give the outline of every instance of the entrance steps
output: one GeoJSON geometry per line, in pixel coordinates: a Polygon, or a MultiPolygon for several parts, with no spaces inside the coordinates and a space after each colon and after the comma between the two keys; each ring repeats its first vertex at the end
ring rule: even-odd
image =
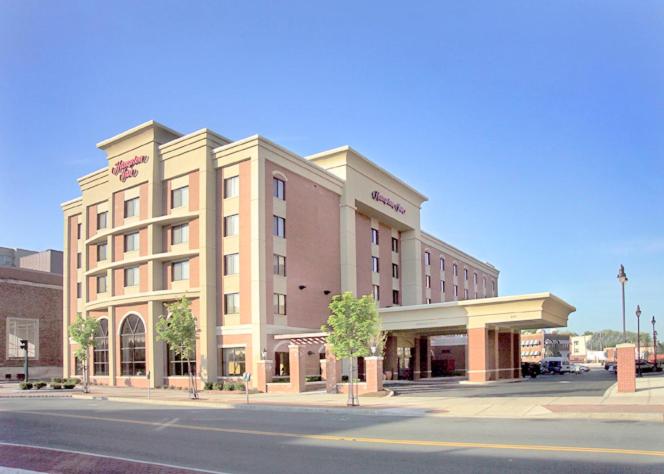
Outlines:
{"type": "Polygon", "coordinates": [[[434,378],[422,379],[416,381],[408,380],[399,380],[385,381],[383,386],[393,392],[395,396],[416,393],[437,392],[449,386],[458,386],[460,381],[466,380],[466,377],[438,377],[434,378]]]}

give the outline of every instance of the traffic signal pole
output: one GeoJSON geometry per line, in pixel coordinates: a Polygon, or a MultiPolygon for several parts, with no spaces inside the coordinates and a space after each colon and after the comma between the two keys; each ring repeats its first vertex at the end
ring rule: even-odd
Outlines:
{"type": "Polygon", "coordinates": [[[23,339],[21,340],[20,341],[20,346],[24,351],[24,381],[27,382],[29,381],[29,373],[28,352],[28,340],[24,339],[23,339]]]}

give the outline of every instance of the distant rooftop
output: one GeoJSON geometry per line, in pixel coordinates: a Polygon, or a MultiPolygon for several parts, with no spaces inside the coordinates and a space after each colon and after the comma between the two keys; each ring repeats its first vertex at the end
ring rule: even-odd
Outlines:
{"type": "Polygon", "coordinates": [[[63,274],[63,252],[58,250],[50,249],[42,251],[38,251],[16,248],[0,247],[0,267],[7,267],[27,269],[58,274],[63,274]]]}

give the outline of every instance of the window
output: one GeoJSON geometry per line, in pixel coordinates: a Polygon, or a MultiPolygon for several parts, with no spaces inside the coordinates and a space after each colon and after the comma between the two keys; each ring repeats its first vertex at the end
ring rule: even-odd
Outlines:
{"type": "Polygon", "coordinates": [[[275,275],[286,276],[286,258],[287,257],[275,254],[273,256],[273,271],[275,275]]]}
{"type": "Polygon", "coordinates": [[[431,277],[430,275],[426,275],[425,280],[426,284],[426,288],[431,288],[431,277]]]}
{"type": "Polygon", "coordinates": [[[392,237],[391,241],[392,243],[392,251],[398,253],[399,251],[399,240],[396,238],[392,237]]]}
{"type": "Polygon", "coordinates": [[[377,229],[373,228],[371,228],[371,240],[372,244],[374,244],[378,245],[379,243],[379,232],[377,229]]]}
{"type": "Polygon", "coordinates": [[[222,376],[242,376],[245,371],[245,347],[235,347],[233,348],[221,348],[221,358],[222,376]]]}
{"type": "Polygon", "coordinates": [[[474,298],[477,299],[478,297],[478,293],[476,290],[474,293],[474,298]]]}
{"type": "Polygon", "coordinates": [[[183,260],[185,261],[173,262],[172,267],[172,280],[176,281],[189,280],[189,260],[183,260]]]}
{"type": "Polygon", "coordinates": [[[446,289],[445,281],[443,280],[441,280],[441,289],[442,293],[445,293],[446,289]]]}
{"type": "Polygon", "coordinates": [[[487,291],[486,281],[486,277],[483,277],[483,296],[486,297],[487,291]]]}
{"type": "Polygon", "coordinates": [[[426,298],[426,304],[431,304],[432,301],[431,298],[426,298]]]}
{"type": "Polygon", "coordinates": [[[458,296],[458,285],[454,285],[454,297],[457,298],[458,296]]]}
{"type": "Polygon", "coordinates": [[[273,196],[278,199],[285,200],[285,181],[275,177],[273,177],[273,196]]]}
{"type": "Polygon", "coordinates": [[[442,256],[440,259],[440,271],[443,272],[445,271],[445,260],[442,256]]]}
{"type": "Polygon", "coordinates": [[[474,274],[474,279],[473,277],[474,282],[474,285],[477,285],[478,283],[478,275],[475,271],[474,274]]]}
{"type": "Polygon", "coordinates": [[[229,293],[224,295],[224,314],[235,314],[239,313],[240,307],[239,293],[229,293]]]}
{"type": "Polygon", "coordinates": [[[178,188],[171,191],[171,208],[177,208],[182,207],[187,205],[188,201],[188,186],[184,186],[179,188],[178,188]]]}
{"type": "Polygon", "coordinates": [[[467,281],[468,281],[468,269],[464,269],[464,280],[467,281]]]}
{"type": "Polygon", "coordinates": [[[286,300],[286,295],[277,293],[273,293],[273,310],[274,314],[283,315],[287,315],[286,300]]]}
{"type": "Polygon", "coordinates": [[[229,254],[224,256],[224,275],[228,276],[229,275],[234,275],[239,273],[239,256],[238,252],[233,254],[229,254]]]}
{"type": "Polygon", "coordinates": [[[380,287],[377,285],[372,285],[372,294],[373,298],[375,301],[379,301],[380,299],[380,287]]]}
{"type": "Polygon", "coordinates": [[[224,198],[231,198],[239,196],[239,176],[235,176],[224,179],[224,198]]]}
{"type": "Polygon", "coordinates": [[[139,283],[139,268],[138,266],[132,267],[124,269],[124,286],[127,287],[137,286],[139,283]]]}
{"type": "Polygon", "coordinates": [[[80,269],[82,265],[82,256],[81,252],[78,252],[77,255],[77,269],[80,269]]]}
{"type": "Polygon", "coordinates": [[[188,231],[189,227],[188,224],[177,225],[173,226],[171,230],[172,234],[172,244],[175,245],[184,243],[188,242],[188,231]]]}
{"type": "Polygon", "coordinates": [[[77,239],[81,239],[82,229],[82,225],[83,224],[79,223],[77,225],[77,239]]]}
{"type": "Polygon", "coordinates": [[[24,358],[24,350],[22,350],[20,341],[24,339],[28,341],[28,358],[38,358],[39,332],[38,320],[34,319],[7,318],[7,358],[24,358]]]}
{"type": "Polygon", "coordinates": [[[392,266],[392,277],[395,278],[399,278],[399,268],[398,264],[393,263],[392,266]]]}
{"type": "Polygon", "coordinates": [[[279,237],[285,238],[285,219],[282,217],[277,216],[273,216],[273,235],[279,237]]]}
{"type": "Polygon", "coordinates": [[[106,212],[101,212],[97,214],[97,229],[105,229],[107,226],[107,221],[108,213],[106,212]]]}
{"type": "Polygon", "coordinates": [[[97,288],[97,293],[106,293],[107,291],[107,279],[106,275],[101,275],[103,276],[99,276],[96,278],[97,288]]]}
{"type": "Polygon", "coordinates": [[[424,255],[424,263],[426,266],[430,266],[431,262],[431,257],[430,252],[425,252],[424,255]]]}
{"type": "Polygon", "coordinates": [[[492,281],[492,295],[495,296],[497,295],[496,290],[496,286],[495,281],[492,281]]]}
{"type": "Polygon", "coordinates": [[[167,376],[185,376],[189,374],[189,366],[190,364],[192,376],[196,374],[196,367],[195,356],[194,354],[189,362],[179,354],[172,350],[170,346],[167,345],[168,363],[168,367],[167,376]]]}
{"type": "Polygon", "coordinates": [[[93,374],[96,376],[105,376],[109,374],[108,342],[108,320],[104,318],[99,320],[98,327],[94,337],[93,360],[93,374]]]}
{"type": "Polygon", "coordinates": [[[469,293],[467,289],[464,289],[464,299],[468,299],[469,297],[469,293]]]}
{"type": "Polygon", "coordinates": [[[235,214],[224,217],[224,236],[228,237],[229,236],[235,236],[239,234],[239,215],[235,214]]]}
{"type": "Polygon", "coordinates": [[[77,282],[76,286],[77,292],[77,297],[79,300],[82,296],[82,286],[80,282],[77,282]]]}
{"type": "Polygon", "coordinates": [[[379,258],[374,256],[371,257],[372,261],[372,272],[378,273],[379,271],[379,258]]]}
{"type": "Polygon", "coordinates": [[[139,212],[139,197],[135,198],[129,199],[124,202],[124,217],[127,218],[137,216],[139,212]]]}
{"type": "Polygon", "coordinates": [[[102,261],[107,259],[107,245],[108,244],[104,243],[102,244],[98,244],[97,247],[97,259],[98,261],[102,261]]]}
{"type": "Polygon", "coordinates": [[[456,263],[454,264],[453,265],[453,274],[454,276],[458,276],[458,267],[456,263]]]}
{"type": "Polygon", "coordinates": [[[124,251],[126,252],[137,251],[139,248],[139,232],[133,232],[135,233],[126,234],[124,237],[124,251]]]}
{"type": "Polygon", "coordinates": [[[400,304],[399,301],[399,291],[397,290],[393,290],[392,293],[392,303],[396,305],[400,304]]]}
{"type": "Polygon", "coordinates": [[[141,319],[136,314],[130,314],[122,323],[120,334],[121,362],[121,376],[144,376],[146,368],[145,328],[141,319]]]}

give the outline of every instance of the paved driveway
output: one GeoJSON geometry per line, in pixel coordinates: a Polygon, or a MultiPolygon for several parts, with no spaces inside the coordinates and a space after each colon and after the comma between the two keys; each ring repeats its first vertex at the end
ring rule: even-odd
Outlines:
{"type": "Polygon", "coordinates": [[[615,375],[601,368],[579,375],[572,374],[558,375],[540,375],[535,379],[527,378],[520,382],[481,386],[473,385],[461,385],[455,382],[446,382],[438,380],[432,383],[418,382],[404,385],[386,383],[387,387],[395,391],[397,395],[419,396],[464,397],[522,397],[565,396],[602,396],[607,389],[616,382],[615,375]]]}

